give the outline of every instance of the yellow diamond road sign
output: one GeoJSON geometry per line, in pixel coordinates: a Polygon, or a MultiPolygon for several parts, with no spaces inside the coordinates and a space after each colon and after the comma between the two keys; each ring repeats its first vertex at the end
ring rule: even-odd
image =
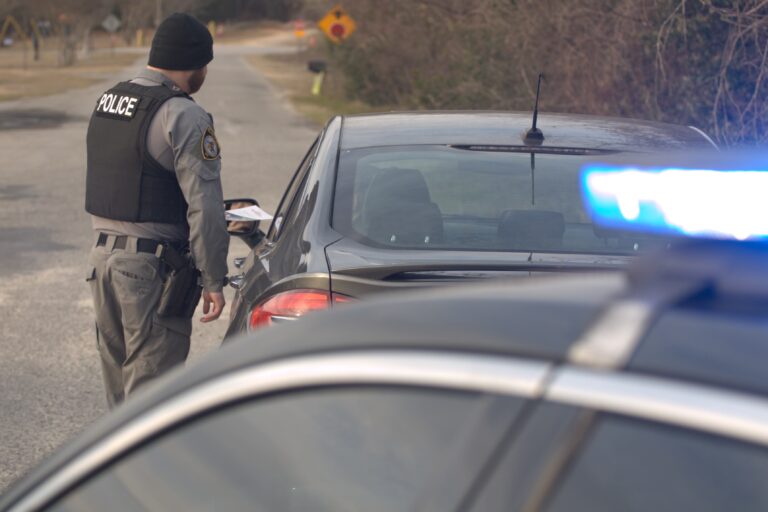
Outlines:
{"type": "Polygon", "coordinates": [[[332,9],[318,22],[318,26],[329,39],[335,43],[339,44],[350,36],[356,30],[356,23],[339,5],[332,9]]]}

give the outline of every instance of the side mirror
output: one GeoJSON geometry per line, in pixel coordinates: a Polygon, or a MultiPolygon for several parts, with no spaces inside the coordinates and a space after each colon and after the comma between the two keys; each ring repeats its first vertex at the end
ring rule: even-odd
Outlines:
{"type": "Polygon", "coordinates": [[[228,199],[224,201],[224,205],[227,219],[227,230],[231,235],[243,238],[250,238],[254,235],[259,232],[260,220],[252,220],[246,216],[240,215],[232,211],[254,206],[259,206],[256,200],[248,198],[239,198],[237,199],[228,199]]]}

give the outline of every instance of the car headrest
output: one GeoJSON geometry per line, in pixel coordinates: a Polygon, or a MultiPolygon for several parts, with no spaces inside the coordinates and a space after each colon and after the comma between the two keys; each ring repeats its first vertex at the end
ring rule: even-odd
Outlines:
{"type": "Polygon", "coordinates": [[[443,234],[442,216],[439,209],[431,200],[425,179],[420,171],[414,169],[386,168],[380,170],[373,179],[368,189],[363,209],[363,218],[367,237],[381,243],[394,244],[419,245],[440,242],[443,234]]]}
{"type": "Polygon", "coordinates": [[[370,219],[367,225],[367,237],[380,243],[402,245],[424,245],[441,243],[443,238],[443,222],[441,213],[438,206],[433,203],[403,203],[403,207],[398,210],[391,211],[379,217],[370,219]]]}
{"type": "Polygon", "coordinates": [[[565,227],[564,217],[562,213],[553,211],[535,210],[506,210],[502,213],[498,226],[498,235],[502,240],[510,242],[516,247],[537,249],[556,248],[561,245],[565,227]]]}
{"type": "Polygon", "coordinates": [[[418,203],[425,204],[431,202],[430,196],[426,182],[421,172],[415,169],[391,168],[384,168],[379,171],[373,179],[368,190],[366,201],[375,204],[398,202],[399,203],[418,203]]]}

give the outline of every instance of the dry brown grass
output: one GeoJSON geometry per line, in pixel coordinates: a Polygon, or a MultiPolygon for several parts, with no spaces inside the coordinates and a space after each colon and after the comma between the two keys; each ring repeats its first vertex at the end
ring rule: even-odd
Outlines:
{"type": "Polygon", "coordinates": [[[138,55],[98,50],[88,58],[79,60],[71,67],[59,67],[58,62],[58,53],[56,49],[41,50],[40,61],[33,61],[31,49],[24,53],[23,48],[0,49],[0,101],[4,101],[26,97],[44,96],[76,88],[84,87],[100,81],[124,67],[133,63],[138,59],[138,55]]]}
{"type": "Polygon", "coordinates": [[[319,96],[313,96],[311,92],[314,76],[307,68],[308,60],[322,58],[322,52],[315,50],[303,50],[294,54],[282,55],[252,55],[247,58],[248,62],[261,73],[278,89],[283,92],[296,110],[315,124],[321,126],[332,116],[387,110],[386,107],[372,107],[360,101],[352,101],[343,98],[340,76],[334,70],[330,70],[326,78],[323,88],[323,94],[319,96]]]}

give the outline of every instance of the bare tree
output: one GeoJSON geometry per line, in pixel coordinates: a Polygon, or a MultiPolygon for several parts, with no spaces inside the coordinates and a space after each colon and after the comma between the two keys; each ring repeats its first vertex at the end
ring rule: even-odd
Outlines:
{"type": "Polygon", "coordinates": [[[12,0],[0,0],[9,5],[15,3],[14,12],[30,22],[34,20],[49,20],[59,41],[59,63],[64,66],[74,64],[76,57],[76,51],[78,44],[87,43],[91,30],[111,9],[111,0],[37,0],[33,2],[26,2],[16,3],[12,0]]]}
{"type": "MultiPolygon", "coordinates": [[[[348,95],[371,103],[416,108],[475,108],[530,109],[536,76],[541,71],[547,76],[542,96],[542,109],[637,117],[699,126],[713,134],[724,145],[768,142],[768,90],[768,2],[764,0],[717,1],[711,0],[480,0],[356,0],[345,7],[359,22],[358,32],[341,46],[328,45],[331,56],[344,72],[348,95]]],[[[311,6],[318,11],[325,7],[317,0],[311,6]]]]}
{"type": "Polygon", "coordinates": [[[127,33],[131,33],[140,28],[146,28],[152,26],[155,13],[155,7],[157,0],[116,0],[115,4],[116,10],[120,13],[120,17],[122,22],[122,30],[127,33]]]}
{"type": "Polygon", "coordinates": [[[712,115],[712,124],[717,137],[727,143],[737,144],[752,140],[768,144],[768,89],[766,85],[768,70],[768,3],[764,1],[750,0],[742,2],[736,2],[728,6],[716,6],[710,2],[706,2],[721,18],[727,26],[727,35],[720,61],[720,66],[715,81],[716,90],[712,115]]]}

